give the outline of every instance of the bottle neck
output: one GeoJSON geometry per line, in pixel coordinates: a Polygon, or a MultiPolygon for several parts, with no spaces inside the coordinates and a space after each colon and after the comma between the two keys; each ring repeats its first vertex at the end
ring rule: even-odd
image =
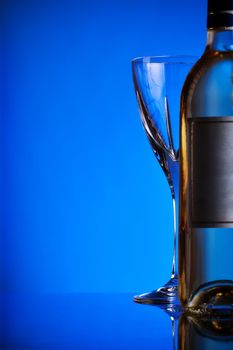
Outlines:
{"type": "Polygon", "coordinates": [[[228,29],[224,30],[222,29],[217,30],[212,29],[207,31],[207,50],[216,51],[233,51],[233,31],[232,29],[228,29]]]}

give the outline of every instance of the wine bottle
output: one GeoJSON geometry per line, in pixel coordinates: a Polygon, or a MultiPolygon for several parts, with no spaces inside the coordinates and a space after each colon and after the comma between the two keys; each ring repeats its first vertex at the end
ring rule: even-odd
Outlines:
{"type": "Polygon", "coordinates": [[[207,35],[207,45],[203,55],[194,66],[188,76],[183,87],[181,99],[180,165],[179,255],[179,295],[181,303],[188,311],[195,313],[233,313],[233,0],[209,0],[208,4],[207,35]]]}

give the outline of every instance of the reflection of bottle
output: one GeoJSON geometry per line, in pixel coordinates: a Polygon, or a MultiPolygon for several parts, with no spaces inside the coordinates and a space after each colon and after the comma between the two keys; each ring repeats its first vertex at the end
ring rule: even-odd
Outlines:
{"type": "Polygon", "coordinates": [[[182,305],[192,311],[233,313],[233,172],[233,0],[209,0],[208,19],[208,40],[206,49],[203,55],[191,71],[185,82],[181,99],[181,134],[180,161],[181,165],[180,202],[180,228],[179,235],[180,239],[179,280],[179,294],[182,305]]]}
{"type": "Polygon", "coordinates": [[[196,319],[189,317],[182,316],[179,322],[179,331],[178,350],[233,350],[233,319],[196,319]]]}

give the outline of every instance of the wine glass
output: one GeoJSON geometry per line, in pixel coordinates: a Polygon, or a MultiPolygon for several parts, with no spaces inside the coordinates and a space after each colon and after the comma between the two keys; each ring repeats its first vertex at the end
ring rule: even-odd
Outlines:
{"type": "Polygon", "coordinates": [[[165,303],[172,304],[178,304],[178,281],[177,276],[178,254],[178,239],[177,235],[178,213],[179,179],[179,128],[180,106],[180,98],[182,87],[186,77],[197,58],[190,56],[152,56],[133,59],[132,64],[134,85],[142,122],[153,151],[167,179],[171,192],[173,206],[174,238],[174,247],[172,265],[172,272],[170,280],[162,287],[151,292],[135,296],[133,300],[140,303],[155,304],[161,304],[165,303]]]}

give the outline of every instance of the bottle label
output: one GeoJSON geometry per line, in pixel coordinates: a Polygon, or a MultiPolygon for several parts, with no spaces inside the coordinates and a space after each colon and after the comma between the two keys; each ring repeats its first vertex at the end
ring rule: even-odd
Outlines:
{"type": "Polygon", "coordinates": [[[233,117],[206,117],[204,118],[195,118],[189,120],[190,145],[189,162],[190,165],[189,170],[190,175],[191,215],[192,226],[197,227],[233,227],[233,117]]]}

